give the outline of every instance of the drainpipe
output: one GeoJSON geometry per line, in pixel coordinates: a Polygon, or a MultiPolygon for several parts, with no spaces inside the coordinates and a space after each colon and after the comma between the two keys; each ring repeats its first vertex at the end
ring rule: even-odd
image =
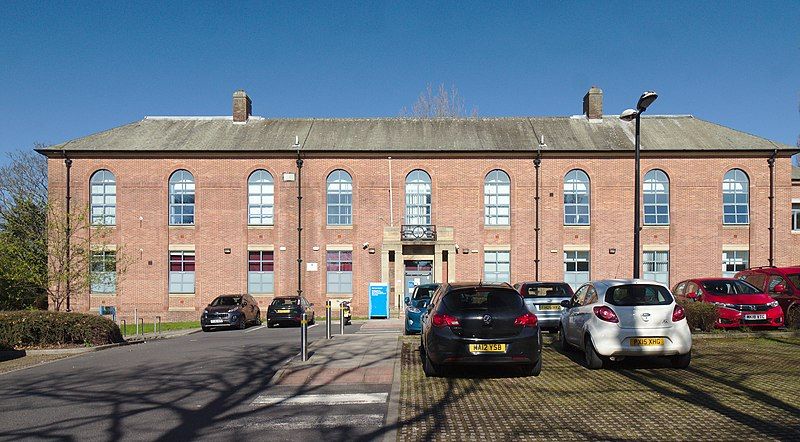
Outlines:
{"type": "Polygon", "coordinates": [[[388,157],[388,163],[389,183],[388,181],[389,187],[389,198],[390,220],[390,226],[393,227],[393,203],[392,170],[392,157],[388,157]]]}
{"type": "Polygon", "coordinates": [[[775,149],[768,160],[768,164],[770,171],[770,183],[769,206],[770,204],[769,213],[770,218],[769,221],[769,256],[768,261],[770,266],[774,266],[774,166],[777,153],[777,149],[775,149]]]}
{"type": "Polygon", "coordinates": [[[540,247],[539,243],[540,237],[540,219],[539,214],[540,192],[540,175],[541,153],[542,147],[547,147],[544,143],[544,137],[543,134],[537,148],[536,158],[534,159],[535,175],[535,243],[535,279],[538,283],[539,279],[540,255],[540,247]]]}
{"type": "Polygon", "coordinates": [[[62,149],[62,154],[65,159],[64,162],[66,169],[66,218],[65,233],[66,259],[65,263],[66,267],[66,285],[65,289],[66,293],[66,311],[71,312],[70,300],[71,292],[71,247],[70,243],[71,237],[71,188],[70,181],[72,161],[71,159],[67,158],[66,151],[62,149]]]}
{"type": "Polygon", "coordinates": [[[297,158],[296,163],[298,172],[297,175],[297,189],[298,211],[298,222],[297,226],[298,240],[297,245],[298,249],[297,262],[297,275],[298,285],[297,292],[298,296],[302,296],[302,235],[302,208],[301,175],[303,163],[303,159],[301,157],[299,141],[297,137],[295,137],[295,146],[297,150],[297,158]]]}

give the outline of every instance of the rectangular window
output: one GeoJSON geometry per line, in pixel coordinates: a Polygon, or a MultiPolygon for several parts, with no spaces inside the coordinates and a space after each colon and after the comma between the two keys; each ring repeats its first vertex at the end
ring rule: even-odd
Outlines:
{"type": "Polygon", "coordinates": [[[90,276],[91,286],[91,293],[116,293],[116,256],[115,251],[93,251],[91,255],[91,272],[90,276]]]}
{"type": "Polygon", "coordinates": [[[749,251],[723,251],[722,256],[722,277],[733,277],[738,272],[747,269],[749,265],[749,251]]]}
{"type": "Polygon", "coordinates": [[[499,283],[503,282],[510,283],[510,251],[486,251],[484,254],[484,282],[490,282],[499,283]]]}
{"type": "Polygon", "coordinates": [[[274,293],[274,251],[249,251],[248,262],[248,294],[269,294],[274,293]]]}
{"type": "Polygon", "coordinates": [[[169,260],[169,293],[190,294],[195,293],[195,251],[170,251],[169,260]]]}
{"type": "Polygon", "coordinates": [[[352,294],[352,251],[327,251],[327,293],[332,294],[352,294]]]}
{"type": "Polygon", "coordinates": [[[590,273],[590,258],[589,251],[564,251],[564,281],[568,283],[575,290],[583,284],[589,281],[590,273]]]}
{"type": "Polygon", "coordinates": [[[669,284],[669,251],[643,251],[643,275],[644,279],[659,282],[666,285],[669,284]]]}
{"type": "Polygon", "coordinates": [[[795,231],[800,231],[800,203],[793,203],[792,206],[792,230],[795,231]]]}

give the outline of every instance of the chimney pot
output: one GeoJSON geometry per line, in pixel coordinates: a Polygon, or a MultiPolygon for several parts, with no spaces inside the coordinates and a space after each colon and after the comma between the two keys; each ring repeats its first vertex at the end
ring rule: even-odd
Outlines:
{"type": "Polygon", "coordinates": [[[589,119],[602,119],[603,113],[603,93],[601,89],[595,86],[592,86],[583,98],[583,112],[587,117],[589,119]]]}
{"type": "Polygon", "coordinates": [[[233,95],[233,122],[246,122],[252,113],[252,102],[244,90],[236,90],[233,95]]]}

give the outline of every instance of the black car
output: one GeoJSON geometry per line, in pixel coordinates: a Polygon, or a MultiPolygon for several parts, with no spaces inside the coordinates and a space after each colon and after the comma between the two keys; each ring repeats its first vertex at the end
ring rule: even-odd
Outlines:
{"type": "Polygon", "coordinates": [[[519,365],[526,375],[538,376],[541,371],[541,335],[537,317],[527,309],[520,294],[508,284],[446,284],[434,294],[423,320],[421,336],[421,353],[425,376],[438,376],[446,366],[465,364],[490,365],[500,364],[519,365]]]}
{"type": "Polygon", "coordinates": [[[248,324],[261,324],[260,313],[260,309],[255,299],[251,296],[247,294],[238,294],[236,295],[224,295],[216,297],[204,310],[200,322],[203,331],[209,331],[210,329],[222,327],[233,327],[241,329],[246,328],[248,324]]]}
{"type": "Polygon", "coordinates": [[[307,318],[309,325],[315,324],[315,314],[313,308],[314,304],[309,302],[304,298],[296,296],[287,296],[285,297],[278,297],[274,299],[268,308],[266,320],[268,328],[277,325],[291,324],[298,325],[301,323],[303,313],[307,313],[307,318]]]}

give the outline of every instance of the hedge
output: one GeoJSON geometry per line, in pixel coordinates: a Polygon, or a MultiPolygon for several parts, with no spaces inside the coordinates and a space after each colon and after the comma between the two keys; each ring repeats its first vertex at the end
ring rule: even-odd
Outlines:
{"type": "Polygon", "coordinates": [[[716,306],[710,303],[702,302],[685,301],[678,303],[684,308],[686,315],[688,324],[691,330],[699,330],[707,332],[712,331],[719,317],[718,310],[716,306]]]}
{"type": "Polygon", "coordinates": [[[113,343],[119,343],[124,341],[118,326],[111,320],[97,315],[48,311],[11,311],[9,312],[0,312],[0,348],[14,348],[18,349],[35,348],[82,346],[96,346],[113,343]]]}

